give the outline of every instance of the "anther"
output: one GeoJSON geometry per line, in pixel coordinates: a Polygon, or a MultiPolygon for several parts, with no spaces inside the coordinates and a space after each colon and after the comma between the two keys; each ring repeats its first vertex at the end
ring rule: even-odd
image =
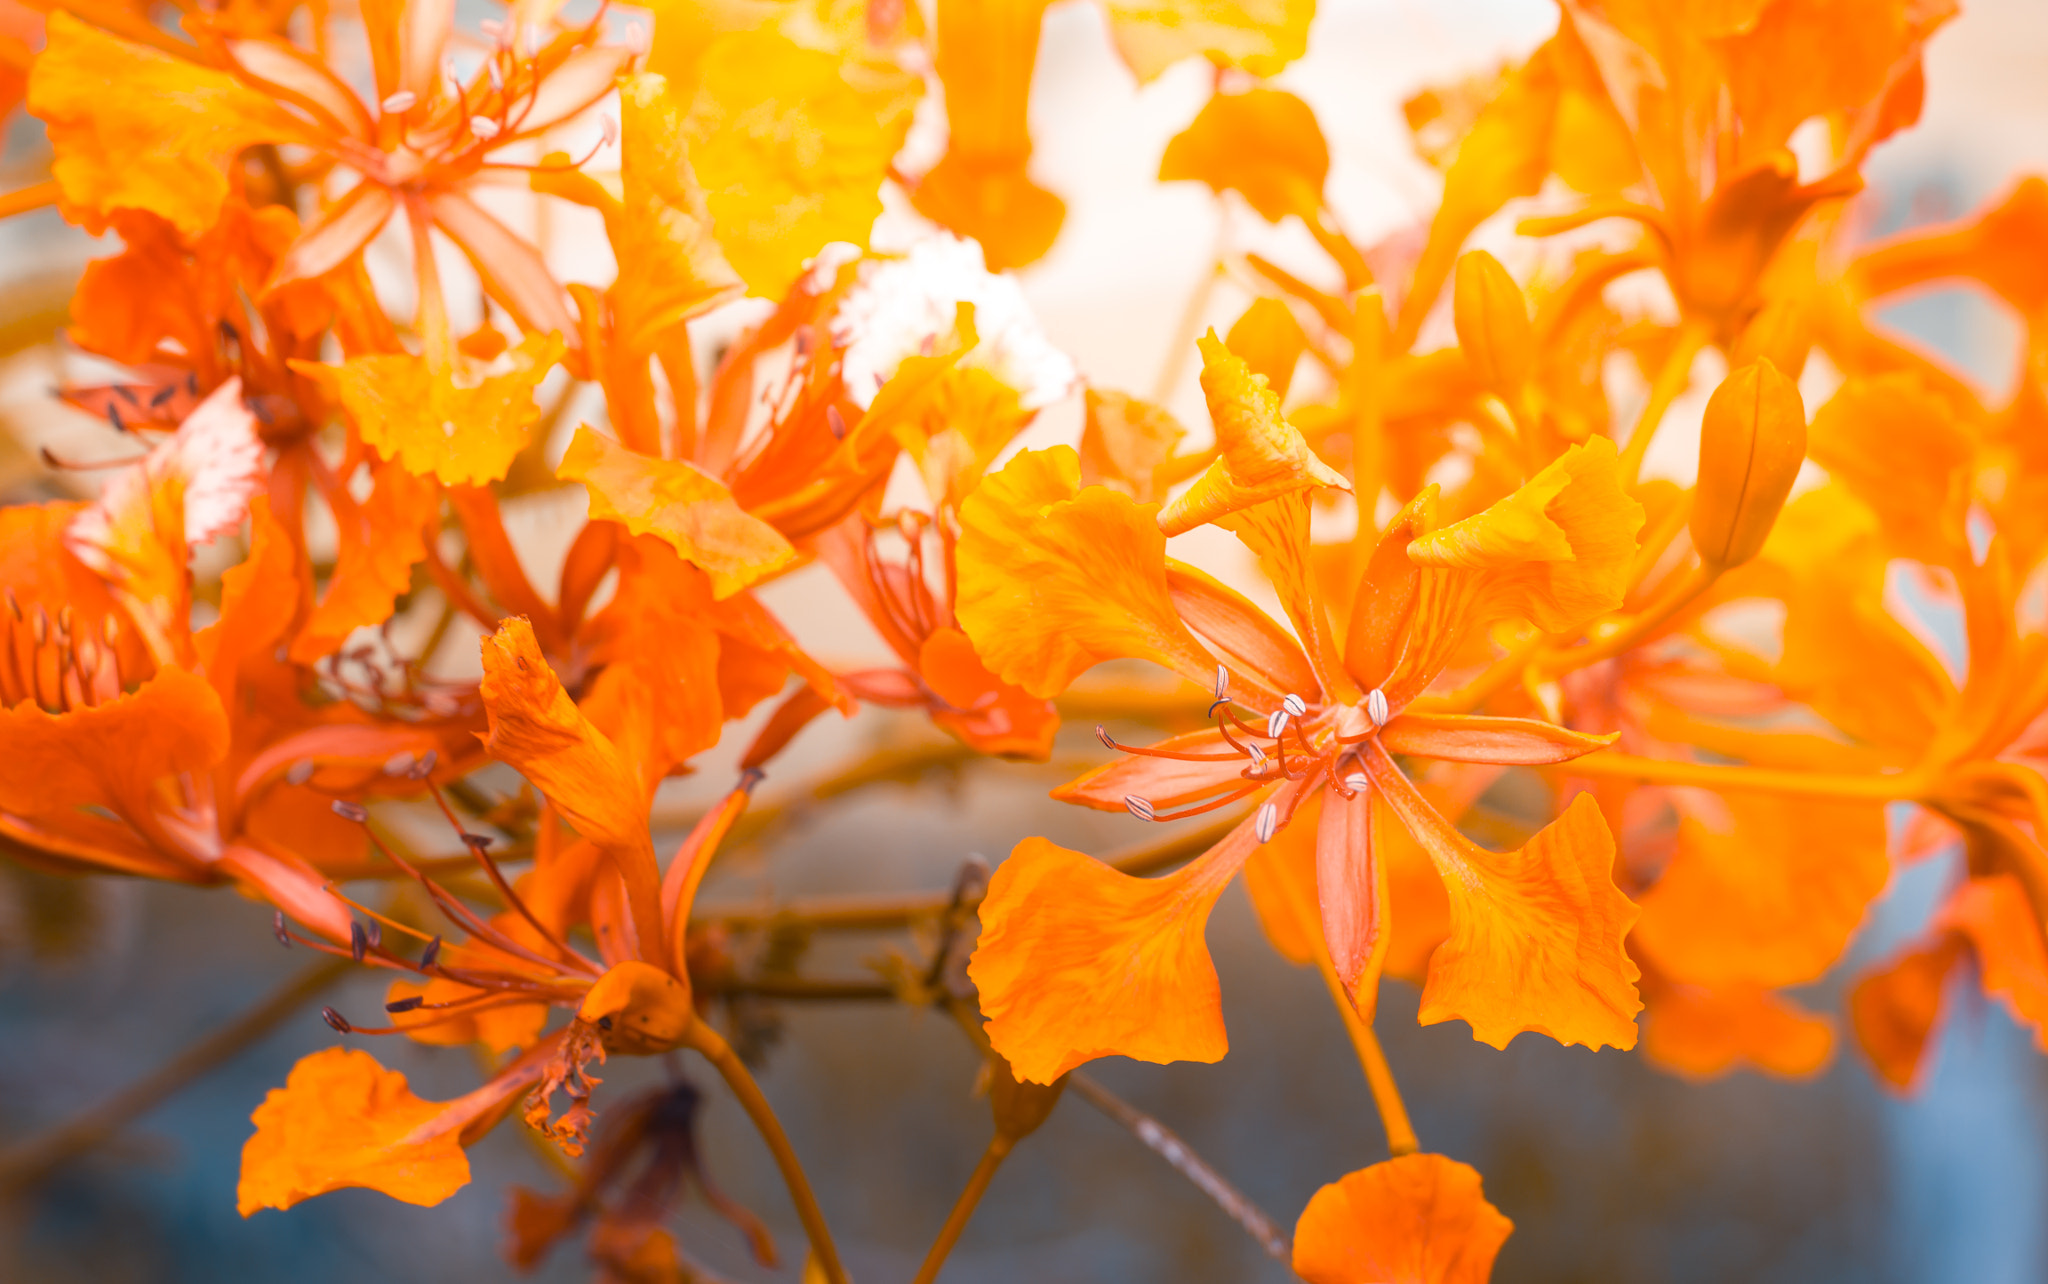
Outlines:
{"type": "Polygon", "coordinates": [[[1216,701],[1222,701],[1227,698],[1229,686],[1229,672],[1226,666],[1219,663],[1217,667],[1213,689],[1213,696],[1216,701]]]}
{"type": "Polygon", "coordinates": [[[1259,808],[1254,820],[1254,832],[1258,842],[1262,844],[1270,842],[1277,832],[1279,818],[1277,805],[1272,802],[1266,802],[1259,808]]]}
{"type": "Polygon", "coordinates": [[[418,965],[423,970],[431,968],[435,965],[442,945],[442,939],[437,935],[431,939],[421,954],[418,965]]]}
{"type": "Polygon", "coordinates": [[[385,1010],[389,1013],[394,1015],[412,1011],[422,1006],[425,997],[415,995],[385,1003],[385,1010]]]}
{"type": "Polygon", "coordinates": [[[334,800],[331,805],[332,812],[343,819],[358,823],[366,823],[369,815],[367,808],[356,802],[345,800],[334,800]]]}
{"type": "Polygon", "coordinates": [[[496,121],[481,115],[471,116],[468,123],[471,133],[480,141],[489,141],[499,135],[500,127],[496,121]]]}
{"type": "Polygon", "coordinates": [[[1283,707],[1269,716],[1267,723],[1267,738],[1279,739],[1286,729],[1290,720],[1289,711],[1283,707]]]}
{"type": "Polygon", "coordinates": [[[488,59],[485,64],[486,73],[494,91],[503,92],[504,84],[502,73],[495,59],[488,59]]]}
{"type": "Polygon", "coordinates": [[[600,117],[599,126],[603,145],[609,146],[617,141],[619,134],[619,126],[617,121],[611,116],[607,114],[600,117]]]}
{"type": "Polygon", "coordinates": [[[416,761],[415,755],[409,751],[400,751],[387,759],[382,768],[383,774],[395,777],[404,776],[410,773],[416,761]]]}
{"type": "Polygon", "coordinates": [[[60,638],[69,638],[73,618],[72,607],[68,603],[60,609],[57,619],[57,625],[60,638]]]}
{"type": "Polygon", "coordinates": [[[281,910],[274,912],[273,927],[273,933],[279,944],[286,948],[290,948],[292,943],[289,934],[285,917],[281,910]]]}
{"type": "Polygon", "coordinates": [[[1251,763],[1251,768],[1254,774],[1262,773],[1265,769],[1267,762],[1267,757],[1261,748],[1254,744],[1247,743],[1245,747],[1248,752],[1251,763]]]}
{"type": "Polygon", "coordinates": [[[397,115],[409,111],[417,104],[418,99],[416,94],[409,90],[400,90],[386,97],[380,105],[385,113],[397,115]]]}
{"type": "Polygon", "coordinates": [[[1390,719],[1390,710],[1387,698],[1381,688],[1373,688],[1366,697],[1366,707],[1367,715],[1376,728],[1384,728],[1390,719]]]}
{"type": "Polygon", "coordinates": [[[1129,813],[1143,821],[1151,822],[1155,819],[1156,811],[1152,802],[1139,795],[1125,795],[1124,804],[1129,813]]]}
{"type": "Polygon", "coordinates": [[[1107,749],[1116,750],[1120,747],[1103,725],[1097,723],[1094,729],[1097,738],[1107,749]]]}
{"type": "Polygon", "coordinates": [[[494,840],[487,835],[465,832],[461,836],[461,841],[470,849],[480,854],[488,850],[494,840]]]}
{"type": "Polygon", "coordinates": [[[1283,696],[1282,706],[1285,712],[1292,718],[1301,718],[1307,713],[1307,705],[1298,695],[1290,693],[1283,696]]]}
{"type": "Polygon", "coordinates": [[[296,786],[305,784],[314,774],[316,766],[312,759],[301,759],[290,766],[285,774],[285,780],[290,784],[296,786]]]}
{"type": "Polygon", "coordinates": [[[337,1010],[330,1006],[326,1006],[321,1009],[321,1016],[328,1026],[338,1033],[347,1034],[352,1033],[354,1027],[337,1010]]]}
{"type": "Polygon", "coordinates": [[[367,936],[360,922],[352,921],[351,925],[350,942],[351,954],[355,962],[360,963],[364,961],[368,946],[367,936]]]}
{"type": "Polygon", "coordinates": [[[847,432],[847,427],[843,416],[837,407],[828,405],[825,412],[825,416],[828,428],[835,440],[843,440],[847,432]]]}
{"type": "Polygon", "coordinates": [[[1364,792],[1370,787],[1370,779],[1364,773],[1353,773],[1344,777],[1343,782],[1346,787],[1354,792],[1364,792]]]}
{"type": "Polygon", "coordinates": [[[431,775],[438,760],[438,751],[430,748],[412,767],[407,774],[414,779],[424,779],[431,775]]]}

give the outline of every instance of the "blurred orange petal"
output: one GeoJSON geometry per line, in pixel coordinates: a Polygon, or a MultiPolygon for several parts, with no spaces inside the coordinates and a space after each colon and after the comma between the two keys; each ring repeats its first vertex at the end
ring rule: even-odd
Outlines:
{"type": "Polygon", "coordinates": [[[1201,377],[1221,454],[1186,493],[1169,503],[1159,516],[1160,527],[1169,537],[1261,502],[1316,487],[1350,490],[1350,482],[1320,459],[1295,427],[1282,416],[1279,400],[1263,375],[1254,374],[1244,360],[1229,351],[1211,332],[1200,341],[1204,364],[1201,377]]]}
{"type": "Polygon", "coordinates": [[[1828,1018],[1806,1011],[1795,1002],[1759,986],[1741,984],[1714,988],[1681,985],[1651,990],[1642,1025],[1642,1054],[1651,1062],[1695,1081],[1716,1078],[1748,1065],[1782,1078],[1803,1079],[1816,1075],[1829,1063],[1834,1047],[1834,1025],[1828,1018]]]}
{"type": "Polygon", "coordinates": [[[1499,1249],[1513,1230],[1513,1223],[1485,1200],[1478,1172],[1442,1155],[1422,1153],[1401,1156],[1355,1172],[1317,1191],[1296,1223],[1292,1267],[1309,1284],[1486,1284],[1499,1249]]]}

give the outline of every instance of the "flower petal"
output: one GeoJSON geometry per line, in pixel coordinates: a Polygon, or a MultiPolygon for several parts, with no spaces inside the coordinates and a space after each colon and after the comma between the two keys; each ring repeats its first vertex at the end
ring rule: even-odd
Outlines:
{"type": "Polygon", "coordinates": [[[1633,1018],[1642,1006],[1634,985],[1640,973],[1622,944],[1639,911],[1612,884],[1613,841],[1592,797],[1583,794],[1517,852],[1493,853],[1476,846],[1442,819],[1377,744],[1369,742],[1362,757],[1374,785],[1434,862],[1450,897],[1452,934],[1433,956],[1418,1019],[1423,1024],[1464,1018],[1480,1041],[1502,1048],[1519,1032],[1530,1029],[1567,1044],[1632,1048],[1637,1034],[1633,1018]]]}
{"type": "Polygon", "coordinates": [[[1158,1063],[1220,1060],[1227,1048],[1217,978],[1203,937],[1207,918],[1224,886],[1257,845],[1248,819],[1207,854],[1173,874],[1153,879],[1137,878],[1040,838],[1025,839],[996,870],[979,911],[984,928],[968,969],[978,989],[991,1041],[1022,1081],[1048,1083],[1088,1060],[1115,1054],[1158,1063]]]}
{"type": "Polygon", "coordinates": [[[50,715],[30,700],[0,712],[0,762],[34,765],[34,771],[0,770],[0,810],[30,818],[57,821],[87,806],[103,807],[144,828],[152,814],[151,787],[169,775],[207,770],[225,759],[230,743],[229,725],[219,697],[204,679],[183,668],[168,665],[131,692],[97,705],[50,715]]]}
{"type": "Polygon", "coordinates": [[[922,643],[917,668],[928,689],[949,707],[932,709],[932,721],[982,753],[1042,761],[1049,758],[1060,719],[1053,702],[998,680],[982,664],[965,635],[953,627],[936,628],[922,643]]]}
{"type": "Polygon", "coordinates": [[[1320,459],[1295,427],[1286,420],[1265,376],[1254,374],[1244,360],[1229,351],[1212,331],[1199,341],[1204,363],[1201,379],[1221,454],[1192,487],[1160,512],[1159,525],[1169,537],[1270,499],[1318,487],[1350,491],[1350,482],[1320,459]]]}
{"type": "Polygon", "coordinates": [[[712,577],[714,596],[723,599],[791,564],[796,551],[776,529],[740,508],[724,484],[687,461],[657,459],[631,451],[586,427],[580,427],[556,471],[559,479],[583,482],[589,492],[592,519],[620,521],[636,535],[656,535],[712,577]]]}
{"type": "Polygon", "coordinates": [[[1834,1025],[1828,1018],[1806,1011],[1790,999],[1759,986],[1740,984],[1721,988],[1675,986],[1653,990],[1644,1018],[1641,1051],[1653,1063],[1692,1080],[1714,1079],[1748,1064],[1780,1078],[1805,1079],[1819,1073],[1828,1064],[1834,1049],[1834,1025]]]}
{"type": "Polygon", "coordinates": [[[1133,396],[1090,387],[1086,392],[1086,417],[1079,449],[1082,482],[1088,485],[1107,485],[1129,494],[1141,504],[1163,500],[1169,484],[1160,473],[1187,432],[1166,409],[1133,396]]]}
{"type": "Polygon", "coordinates": [[[337,650],[358,628],[376,626],[388,619],[399,596],[410,589],[413,570],[426,556],[425,532],[439,513],[441,494],[432,481],[418,476],[396,462],[385,462],[372,469],[372,491],[359,505],[346,492],[333,497],[338,546],[334,568],[321,599],[291,643],[291,657],[296,663],[311,664],[337,650]]]}
{"type": "Polygon", "coordinates": [[[683,112],[662,77],[645,73],[628,77],[620,89],[622,214],[610,231],[617,260],[635,265],[612,286],[621,342],[632,354],[652,353],[663,332],[744,288],[714,239],[710,215],[686,154],[683,112]]]}
{"type": "Polygon", "coordinates": [[[1569,761],[1612,745],[1619,734],[1589,735],[1533,719],[1468,715],[1411,713],[1397,715],[1379,734],[1388,752],[1453,761],[1510,765],[1547,765],[1569,761]]]}
{"type": "Polygon", "coordinates": [[[1330,162],[1329,148],[1312,110],[1302,99],[1282,89],[1254,88],[1241,93],[1214,93],[1187,128],[1169,141],[1162,156],[1158,178],[1165,182],[1192,180],[1204,182],[1217,194],[1235,189],[1266,220],[1277,223],[1292,214],[1313,226],[1319,213],[1330,162]]]}
{"type": "Polygon", "coordinates": [[[1402,1156],[1356,1171],[1316,1192],[1296,1224],[1292,1268],[1309,1284],[1487,1284],[1495,1257],[1514,1225],[1485,1200],[1477,1171],[1441,1155],[1422,1153],[1402,1156]]]}
{"type": "Polygon", "coordinates": [[[1239,67],[1258,76],[1272,76],[1304,53],[1314,5],[1307,0],[1277,0],[1277,4],[1247,0],[1110,0],[1108,7],[1111,35],[1120,54],[1141,82],[1148,82],[1179,60],[1200,55],[1220,66],[1239,67]]]}
{"type": "Polygon", "coordinates": [[[1235,679],[1247,680],[1256,690],[1248,692],[1232,687],[1237,702],[1269,713],[1287,693],[1308,695],[1320,692],[1321,682],[1293,636],[1240,593],[1196,567],[1168,558],[1165,568],[1174,607],[1194,634],[1222,654],[1235,679]]]}
{"type": "Polygon", "coordinates": [[[1366,788],[1346,799],[1327,789],[1316,834],[1316,882],[1323,934],[1336,972],[1361,1018],[1369,1023],[1376,1005],[1377,984],[1389,941],[1387,869],[1374,850],[1375,817],[1372,791],[1366,788]]]}
{"type": "Polygon", "coordinates": [[[443,1104],[422,1100],[409,1090],[404,1074],[384,1069],[368,1053],[331,1047],[299,1060],[282,1089],[273,1089],[251,1117],[258,1130],[244,1146],[237,1205],[245,1218],[264,1208],[287,1209],[308,1198],[344,1187],[366,1187],[413,1205],[434,1207],[469,1182],[471,1168],[457,1136],[451,1132],[409,1144],[407,1137],[442,1112],[443,1104]]]}
{"type": "Polygon", "coordinates": [[[1147,658],[1207,688],[1213,680],[1214,660],[1179,619],[1166,579],[1164,544],[1149,508],[1104,487],[1080,488],[1078,457],[1070,447],[1022,452],[961,504],[956,617],[985,664],[998,677],[1043,698],[1057,695],[1088,667],[1112,658],[1147,658]]]}
{"type": "Polygon", "coordinates": [[[1848,1011],[1859,1043],[1881,1079],[1895,1091],[1911,1091],[1921,1079],[1929,1041],[1940,1021],[1949,974],[1965,954],[1964,944],[1946,932],[1927,944],[1909,949],[1858,980],[1848,995],[1848,1011]]]}
{"type": "Polygon", "coordinates": [[[1214,761],[1189,761],[1136,754],[1123,755],[1050,792],[1053,799],[1106,811],[1124,811],[1126,796],[1135,795],[1144,798],[1160,810],[1180,807],[1250,783],[1242,775],[1251,760],[1233,751],[1220,732],[1212,728],[1168,738],[1149,748],[1174,753],[1216,755],[1214,761]]]}

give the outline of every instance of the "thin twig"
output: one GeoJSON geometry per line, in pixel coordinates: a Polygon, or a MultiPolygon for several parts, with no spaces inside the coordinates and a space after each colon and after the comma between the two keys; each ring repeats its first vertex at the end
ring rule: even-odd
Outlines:
{"type": "Polygon", "coordinates": [[[1009,1139],[999,1134],[993,1137],[954,1205],[914,1279],[912,1284],[935,1284],[943,1265],[985,1192],[996,1171],[1014,1145],[1009,1139]]]}
{"type": "Polygon", "coordinates": [[[1256,1240],[1268,1256],[1283,1263],[1292,1263],[1291,1243],[1265,1212],[1239,1191],[1163,1124],[1120,1098],[1082,1071],[1068,1072],[1068,1086],[1129,1131],[1197,1187],[1256,1240]]]}
{"type": "Polygon", "coordinates": [[[60,1165],[93,1149],[127,1125],[269,1033],[350,968],[349,959],[327,959],[306,968],[237,1019],[195,1043],[139,1081],[63,1123],[0,1152],[0,1192],[14,1192],[36,1184],[60,1165]]]}

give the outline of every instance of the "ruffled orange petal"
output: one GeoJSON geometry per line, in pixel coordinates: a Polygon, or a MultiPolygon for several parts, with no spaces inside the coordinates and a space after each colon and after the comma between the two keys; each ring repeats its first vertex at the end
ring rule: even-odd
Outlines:
{"type": "Polygon", "coordinates": [[[345,493],[332,496],[339,545],[334,568],[319,602],[291,643],[291,658],[307,665],[336,651],[357,628],[379,625],[389,618],[398,597],[410,589],[413,570],[426,556],[425,532],[439,512],[441,493],[434,483],[389,460],[372,470],[372,491],[360,504],[345,493]]]}
{"type": "Polygon", "coordinates": [[[1023,267],[1037,261],[1052,247],[1063,224],[1066,207],[1062,198],[1033,181],[1025,164],[1005,161],[981,163],[951,152],[920,180],[914,195],[915,208],[936,222],[982,244],[988,270],[1001,271],[1023,267]]]}
{"type": "Polygon", "coordinates": [[[1777,988],[1815,980],[1836,961],[1889,876],[1882,806],[1731,793],[1721,799],[1731,823],[1718,826],[1693,815],[1682,818],[1676,852],[1657,883],[1642,895],[1633,942],[1662,971],[1683,982],[1717,987],[1745,983],[1777,988]]]}
{"type": "Polygon", "coordinates": [[[512,766],[536,786],[580,834],[599,845],[625,882],[643,957],[658,957],[663,935],[659,903],[659,873],[646,822],[646,800],[639,780],[615,747],[576,706],[541,653],[529,622],[513,617],[482,643],[484,675],[480,690],[490,727],[484,745],[491,756],[512,766]]]}
{"type": "Polygon", "coordinates": [[[559,478],[583,482],[589,492],[592,519],[620,521],[636,535],[656,535],[711,576],[716,598],[729,596],[789,565],[796,557],[794,548],[776,529],[740,508],[725,484],[686,461],[657,459],[632,452],[586,427],[580,427],[556,472],[559,478]]]}
{"type": "Polygon", "coordinates": [[[1043,761],[1049,757],[1060,719],[1052,702],[1000,681],[987,671],[964,634],[953,628],[939,628],[926,638],[919,653],[918,670],[928,688],[949,707],[932,710],[932,722],[956,735],[979,752],[1043,761]]]}
{"type": "Polygon", "coordinates": [[[51,169],[62,190],[67,216],[97,234],[117,209],[140,209],[159,214],[189,236],[211,227],[229,192],[226,170],[243,149],[263,142],[311,142],[310,131],[267,96],[249,88],[226,73],[124,40],[60,11],[49,15],[47,45],[35,61],[28,88],[29,109],[47,124],[54,157],[51,169]]]}
{"type": "Polygon", "coordinates": [[[1919,1083],[1929,1042],[1940,1021],[1948,978],[1966,950],[1961,941],[1944,933],[1928,944],[1908,950],[1859,979],[1848,995],[1848,1011],[1858,1041],[1880,1078],[1895,1091],[1908,1092],[1919,1083]]]}
{"type": "Polygon", "coordinates": [[[1517,852],[1491,853],[1464,838],[1433,809],[1377,744],[1369,744],[1363,759],[1374,786],[1432,859],[1450,897],[1451,935],[1433,956],[1418,1018],[1423,1025],[1459,1018],[1470,1022],[1476,1039],[1503,1049],[1516,1034],[1528,1029],[1567,1044],[1632,1048],[1637,1038],[1634,1016],[1642,1007],[1635,985],[1640,973],[1622,944],[1639,911],[1612,883],[1613,842],[1595,802],[1583,794],[1517,852]]]}
{"type": "Polygon", "coordinates": [[[2010,875],[1971,879],[1953,895],[1936,921],[1966,936],[1977,956],[1983,990],[2003,1004],[2018,1024],[2031,1030],[2038,1048],[2048,1051],[2048,946],[2044,946],[2041,926],[2018,879],[2010,875]]]}
{"type": "Polygon", "coordinates": [[[1485,1199],[1477,1171],[1441,1155],[1423,1153],[1398,1157],[1358,1171],[1318,1190],[1296,1223],[1292,1267],[1309,1284],[1486,1284],[1497,1254],[1514,1225],[1485,1199]]]}
{"type": "Polygon", "coordinates": [[[1834,1046],[1834,1024],[1825,1017],[1807,1011],[1789,999],[1756,985],[1738,985],[1716,988],[1677,986],[1653,990],[1643,1020],[1642,1053],[1650,1062],[1693,1080],[1714,1079],[1746,1065],[1782,1078],[1803,1079],[1817,1075],[1831,1059],[1834,1046]]]}
{"type": "Polygon", "coordinates": [[[1130,495],[1142,504],[1162,501],[1168,485],[1161,472],[1187,431],[1161,406],[1121,393],[1090,388],[1085,393],[1086,415],[1079,451],[1081,481],[1087,485],[1106,485],[1130,495]]]}
{"type": "Polygon", "coordinates": [[[1319,213],[1330,162],[1328,147],[1311,107],[1294,94],[1272,88],[1255,88],[1242,93],[1213,94],[1188,128],[1167,143],[1158,173],[1161,181],[1204,181],[1214,192],[1238,191],[1264,219],[1276,223],[1292,214],[1313,225],[1319,213]]]}
{"type": "Polygon", "coordinates": [[[454,368],[440,367],[426,358],[400,353],[351,357],[338,366],[293,361],[293,368],[314,381],[345,410],[365,443],[419,476],[433,476],[448,485],[481,484],[502,479],[527,440],[539,413],[532,392],[565,352],[560,336],[534,334],[503,358],[510,368],[494,375],[480,364],[459,357],[454,368]]]}
{"type": "Polygon", "coordinates": [[[86,806],[105,807],[149,832],[153,787],[169,775],[209,770],[226,756],[230,741],[228,721],[218,696],[204,679],[183,668],[167,667],[132,692],[94,706],[53,715],[27,701],[0,712],[0,762],[35,765],[33,770],[0,770],[0,809],[20,816],[58,821],[86,806]]]}
{"type": "MultiPolygon", "coordinates": [[[[622,541],[617,556],[619,577],[613,599],[578,635],[590,648],[592,661],[603,666],[580,705],[586,715],[637,767],[643,786],[650,792],[671,769],[717,742],[727,709],[719,679],[724,650],[712,616],[714,610],[708,578],[651,539],[622,541]]],[[[787,669],[779,665],[773,683],[778,690],[787,669]]]]}
{"type": "Polygon", "coordinates": [[[286,1209],[316,1195],[347,1187],[371,1188],[406,1203],[430,1207],[440,1203],[469,1182],[470,1167],[457,1135],[449,1131],[415,1143],[409,1136],[443,1112],[443,1104],[420,1099],[407,1087],[405,1075],[384,1069],[367,1053],[332,1047],[299,1060],[282,1089],[273,1089],[251,1117],[258,1130],[244,1146],[237,1204],[244,1217],[264,1208],[286,1209]]]}
{"type": "Polygon", "coordinates": [[[1023,452],[986,480],[961,506],[955,615],[983,661],[994,675],[1037,696],[1054,697],[1092,665],[1113,658],[1147,658],[1206,687],[1213,682],[1214,660],[1179,619],[1167,586],[1163,537],[1149,509],[1105,487],[1080,487],[1078,457],[1070,447],[1023,452]]]}
{"type": "Polygon", "coordinates": [[[1551,633],[1575,629],[1622,604],[1645,510],[1624,488],[1614,446],[1602,437],[1570,449],[1515,492],[1478,515],[1419,536],[1408,545],[1408,555],[1419,567],[1480,572],[1486,584],[1479,619],[1518,616],[1551,633]]]}
{"type": "Polygon", "coordinates": [[[1169,537],[1262,502],[1319,486],[1348,491],[1350,482],[1320,459],[1295,427],[1286,420],[1265,376],[1252,373],[1249,366],[1220,342],[1212,332],[1199,341],[1204,363],[1201,377],[1221,454],[1187,492],[1167,505],[1158,518],[1161,528],[1169,537]]]}
{"type": "Polygon", "coordinates": [[[1202,858],[1170,875],[1150,880],[1122,874],[1106,864],[1038,838],[1025,839],[997,869],[979,911],[983,930],[969,965],[992,1042],[1022,1081],[1048,1083],[1089,1060],[1114,1054],[1157,1063],[1220,1060],[1227,1050],[1217,978],[1203,937],[1207,918],[1224,886],[1257,845],[1248,820],[1202,858]]]}
{"type": "Polygon", "coordinates": [[[1914,373],[1897,373],[1850,380],[1814,413],[1807,446],[1810,457],[1879,517],[1883,540],[1900,553],[1939,564],[1969,557],[1963,522],[1971,498],[1969,469],[1976,448],[1959,410],[1914,373]]]}

